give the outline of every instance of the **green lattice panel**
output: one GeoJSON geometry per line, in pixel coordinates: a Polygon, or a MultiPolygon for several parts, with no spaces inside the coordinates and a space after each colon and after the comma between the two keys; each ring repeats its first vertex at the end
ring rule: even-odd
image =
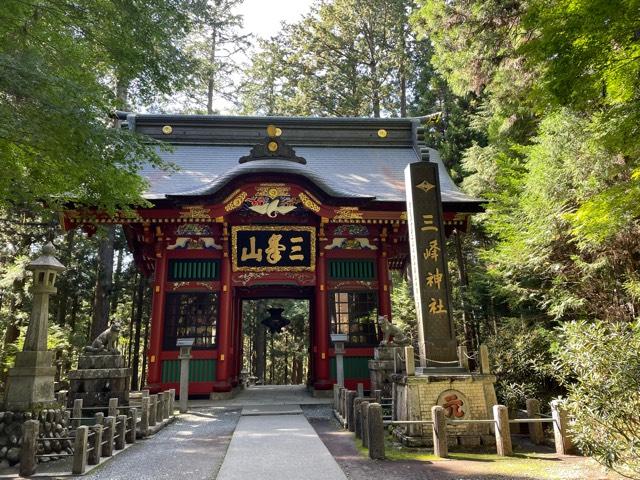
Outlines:
{"type": "MultiPolygon", "coordinates": [[[[215,381],[216,361],[212,359],[190,359],[189,378],[189,382],[210,382],[215,381]]],[[[162,363],[162,383],[175,383],[179,382],[180,374],[180,360],[164,360],[162,363]]]]}
{"type": "Polygon", "coordinates": [[[219,260],[197,259],[171,259],[169,262],[168,281],[210,281],[219,279],[219,260]]]}
{"type": "Polygon", "coordinates": [[[375,262],[372,260],[361,260],[363,259],[349,260],[329,260],[329,275],[331,279],[348,280],[374,280],[376,277],[376,273],[375,262]]]}
{"type": "MultiPolygon", "coordinates": [[[[370,377],[368,363],[371,357],[344,357],[344,369],[345,379],[350,380],[363,379],[367,379],[370,377]]],[[[335,380],[337,375],[336,372],[336,360],[334,356],[330,360],[330,369],[331,378],[335,380]]]]}

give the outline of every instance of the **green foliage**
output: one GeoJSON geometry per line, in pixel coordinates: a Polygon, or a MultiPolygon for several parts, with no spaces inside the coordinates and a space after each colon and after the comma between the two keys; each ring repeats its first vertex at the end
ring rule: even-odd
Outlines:
{"type": "Polygon", "coordinates": [[[552,354],[554,338],[553,332],[541,326],[535,326],[535,322],[529,322],[515,318],[502,318],[499,333],[489,336],[486,342],[491,356],[492,370],[498,379],[496,390],[499,401],[512,409],[524,408],[526,398],[539,398],[542,402],[546,402],[564,391],[559,387],[556,377],[556,373],[552,365],[552,354]]]}
{"type": "Polygon", "coordinates": [[[418,347],[418,331],[417,318],[415,308],[415,301],[413,295],[411,284],[398,273],[394,271],[392,281],[393,288],[391,292],[392,319],[393,323],[399,325],[409,336],[416,351],[418,347]]]}
{"type": "Polygon", "coordinates": [[[184,0],[158,2],[114,1],[109,0],[69,2],[48,1],[30,2],[7,0],[0,7],[0,114],[4,120],[0,128],[0,206],[17,205],[35,208],[43,201],[50,210],[71,202],[112,210],[143,202],[140,195],[146,185],[136,173],[143,162],[161,165],[154,148],[148,141],[124,129],[114,128],[109,118],[116,108],[123,108],[128,89],[140,100],[148,99],[158,92],[167,92],[184,82],[187,59],[176,47],[177,41],[187,33],[192,2],[184,0]]]}
{"type": "Polygon", "coordinates": [[[582,322],[565,323],[560,330],[562,347],[556,353],[562,378],[569,392],[567,408],[576,417],[571,429],[574,440],[583,452],[594,457],[604,465],[632,478],[640,478],[640,418],[638,414],[640,406],[640,323],[614,323],[598,321],[592,323],[582,322]]]}

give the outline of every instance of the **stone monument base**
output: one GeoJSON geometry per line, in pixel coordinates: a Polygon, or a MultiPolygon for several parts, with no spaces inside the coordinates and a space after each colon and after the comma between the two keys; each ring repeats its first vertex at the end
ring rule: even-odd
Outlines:
{"type": "Polygon", "coordinates": [[[23,351],[16,354],[15,367],[11,368],[8,373],[5,403],[6,410],[25,411],[36,407],[48,407],[56,404],[54,392],[54,377],[57,370],[52,365],[54,352],[46,351],[23,351]]]}
{"type": "MultiPolygon", "coordinates": [[[[434,371],[427,374],[418,374],[414,376],[400,375],[393,375],[394,419],[402,421],[431,421],[431,408],[436,405],[444,406],[446,418],[453,420],[493,419],[492,408],[497,402],[494,386],[496,378],[492,375],[477,373],[440,373],[433,369],[425,369],[434,371]]],[[[450,446],[460,445],[465,446],[494,445],[495,441],[493,425],[485,423],[466,423],[447,426],[448,441],[450,446]]],[[[394,436],[404,445],[414,447],[433,447],[432,425],[401,425],[394,428],[394,436]]]]}
{"type": "Polygon", "coordinates": [[[109,398],[117,398],[119,405],[127,405],[129,401],[131,369],[125,367],[125,360],[123,355],[81,355],[78,361],[78,369],[69,372],[69,384],[68,406],[72,408],[74,399],[83,399],[83,407],[108,406],[109,398]]]}
{"type": "Polygon", "coordinates": [[[392,394],[392,375],[397,373],[400,374],[405,371],[405,362],[397,356],[404,357],[404,347],[394,346],[381,346],[374,349],[374,359],[369,360],[368,364],[370,373],[371,391],[380,390],[382,393],[382,397],[391,398],[392,394]]]}

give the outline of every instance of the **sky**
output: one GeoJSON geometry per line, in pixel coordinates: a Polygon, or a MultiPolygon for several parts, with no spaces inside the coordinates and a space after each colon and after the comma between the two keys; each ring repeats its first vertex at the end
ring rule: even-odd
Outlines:
{"type": "Polygon", "coordinates": [[[244,30],[249,33],[259,36],[263,38],[268,38],[279,32],[281,21],[293,22],[297,21],[300,17],[309,11],[313,0],[245,0],[237,12],[244,16],[244,30]]]}

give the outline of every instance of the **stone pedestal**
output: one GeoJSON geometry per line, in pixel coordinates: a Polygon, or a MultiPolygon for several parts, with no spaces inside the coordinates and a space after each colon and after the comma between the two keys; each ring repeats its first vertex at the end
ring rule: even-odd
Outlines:
{"type": "Polygon", "coordinates": [[[403,356],[404,347],[384,346],[374,348],[374,359],[369,361],[369,366],[371,385],[371,391],[380,390],[384,398],[392,398],[392,375],[405,372],[405,363],[398,356],[401,352],[403,356]]]}
{"type": "Polygon", "coordinates": [[[83,399],[83,407],[103,406],[107,408],[110,398],[118,398],[118,405],[127,405],[129,401],[131,374],[131,369],[125,367],[125,360],[123,355],[84,355],[79,357],[77,370],[68,372],[70,385],[67,405],[72,406],[75,399],[83,399]]]}
{"type": "MultiPolygon", "coordinates": [[[[494,386],[495,376],[489,374],[473,373],[456,374],[452,373],[431,373],[427,375],[394,375],[393,379],[395,420],[412,420],[431,421],[432,407],[437,405],[443,407],[446,418],[451,420],[492,419],[492,407],[497,404],[494,386]]],[[[468,423],[470,424],[447,425],[448,444],[452,446],[456,445],[471,446],[496,444],[491,425],[486,423],[468,423]]],[[[395,428],[394,434],[405,446],[433,446],[432,425],[404,425],[395,428]]]]}
{"type": "Polygon", "coordinates": [[[5,402],[6,410],[24,411],[34,408],[51,406],[55,404],[54,385],[54,378],[56,370],[52,365],[54,352],[46,351],[23,351],[17,353],[14,367],[9,370],[8,375],[5,402]]]}

